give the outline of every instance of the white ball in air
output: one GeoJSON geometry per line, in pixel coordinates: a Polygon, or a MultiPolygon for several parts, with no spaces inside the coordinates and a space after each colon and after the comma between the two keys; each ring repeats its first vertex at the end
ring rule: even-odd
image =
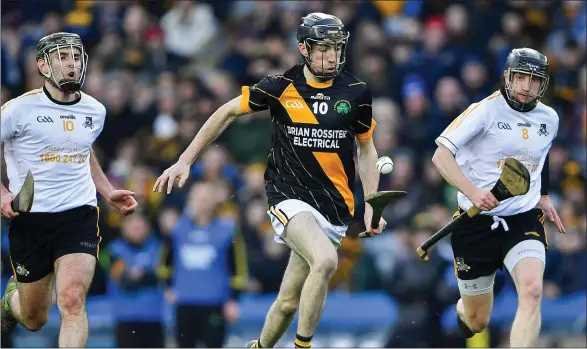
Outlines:
{"type": "Polygon", "coordinates": [[[393,168],[393,162],[389,157],[385,156],[383,156],[378,159],[376,163],[376,167],[381,174],[388,174],[392,172],[393,168]]]}

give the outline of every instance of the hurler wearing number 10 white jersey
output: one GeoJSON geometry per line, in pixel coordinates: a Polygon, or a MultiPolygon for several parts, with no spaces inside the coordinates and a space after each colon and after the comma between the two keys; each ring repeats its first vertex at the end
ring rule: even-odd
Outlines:
{"type": "Polygon", "coordinates": [[[474,205],[482,210],[481,214],[455,229],[450,237],[455,259],[455,266],[461,298],[457,304],[457,324],[468,339],[488,326],[493,302],[493,286],[496,270],[505,267],[513,278],[519,296],[519,305],[511,331],[510,342],[511,347],[528,347],[533,345],[539,334],[541,321],[540,308],[543,275],[546,261],[545,250],[548,246],[543,224],[545,214],[557,227],[561,233],[566,232],[548,196],[548,153],[559,128],[559,118],[554,110],[540,102],[549,84],[547,57],[532,49],[523,48],[513,50],[508,56],[504,73],[505,86],[478,103],[474,103],[449,125],[437,139],[438,148],[432,160],[444,178],[458,189],[459,214],[474,205]],[[529,192],[525,195],[511,198],[499,203],[490,191],[500,176],[504,162],[509,156],[517,159],[527,167],[531,176],[529,192]]]}
{"type": "Polygon", "coordinates": [[[24,94],[6,103],[1,109],[1,140],[4,146],[4,158],[8,173],[9,189],[1,186],[1,212],[3,217],[10,219],[9,226],[10,254],[14,275],[7,284],[1,307],[2,334],[10,333],[18,322],[31,331],[39,330],[47,321],[52,299],[52,282],[54,273],[58,307],[62,320],[58,346],[81,347],[87,345],[88,325],[85,309],[85,298],[93,276],[100,242],[96,190],[124,215],[132,213],[137,205],[130,191],[114,189],[105,176],[92,150],[92,145],[103,129],[106,115],[105,107],[95,99],[80,91],[86,72],[88,58],[79,35],[69,33],[56,33],[40,39],[36,54],[39,72],[45,80],[44,87],[24,94]],[[28,171],[32,172],[34,179],[34,199],[30,212],[14,212],[10,206],[15,194],[20,191],[28,171]]]}

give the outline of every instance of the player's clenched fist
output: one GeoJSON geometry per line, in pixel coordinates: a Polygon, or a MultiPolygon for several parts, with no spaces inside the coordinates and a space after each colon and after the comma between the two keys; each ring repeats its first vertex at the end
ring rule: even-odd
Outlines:
{"type": "Polygon", "coordinates": [[[465,194],[473,204],[476,207],[484,211],[489,211],[498,206],[499,202],[489,190],[479,188],[475,187],[471,193],[465,194]]]}
{"type": "Polygon", "coordinates": [[[373,213],[373,209],[369,203],[365,203],[365,215],[364,213],[365,224],[366,230],[368,235],[372,237],[373,236],[381,234],[385,228],[387,224],[386,220],[382,218],[380,218],[377,228],[373,229],[371,225],[372,221],[373,213]]]}
{"type": "Polygon", "coordinates": [[[15,197],[15,195],[9,192],[2,192],[1,199],[1,216],[5,218],[12,218],[17,216],[18,214],[13,211],[11,205],[12,202],[15,197]]]}
{"type": "Polygon", "coordinates": [[[171,193],[173,185],[178,178],[179,180],[178,187],[182,188],[189,176],[190,172],[190,164],[184,162],[180,159],[179,161],[164,171],[162,175],[158,178],[153,187],[153,191],[158,192],[162,192],[165,185],[167,184],[167,194],[171,193]]]}

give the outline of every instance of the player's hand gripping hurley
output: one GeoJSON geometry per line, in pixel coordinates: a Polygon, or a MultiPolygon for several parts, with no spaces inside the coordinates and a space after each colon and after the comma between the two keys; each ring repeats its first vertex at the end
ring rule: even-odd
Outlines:
{"type": "Polygon", "coordinates": [[[3,193],[2,204],[2,217],[9,218],[15,217],[20,213],[30,212],[33,204],[34,196],[34,179],[31,171],[29,169],[22,186],[18,194],[15,195],[10,193],[3,193]]]}
{"type": "MultiPolygon", "coordinates": [[[[513,158],[506,158],[503,169],[499,179],[491,190],[491,192],[498,201],[502,201],[517,196],[525,195],[529,191],[530,183],[530,174],[526,167],[520,162],[513,158]]],[[[427,252],[429,248],[443,238],[451,233],[454,228],[463,222],[476,216],[482,211],[478,208],[474,206],[453,220],[433,235],[420,246],[417,250],[420,257],[424,260],[428,260],[427,252]]]]}
{"type": "MultiPolygon", "coordinates": [[[[379,222],[383,211],[390,201],[394,199],[403,197],[408,193],[404,191],[380,191],[382,192],[377,192],[370,195],[366,198],[365,202],[372,206],[373,214],[371,221],[371,228],[375,229],[379,226],[379,222]]],[[[366,231],[359,233],[359,238],[369,238],[375,236],[366,231]]]]}

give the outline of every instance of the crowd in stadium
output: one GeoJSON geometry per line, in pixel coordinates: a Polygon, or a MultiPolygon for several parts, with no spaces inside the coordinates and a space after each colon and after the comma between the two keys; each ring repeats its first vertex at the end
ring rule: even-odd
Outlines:
{"type": "MultiPolygon", "coordinates": [[[[156,178],[176,160],[214,110],[240,93],[241,86],[252,85],[267,75],[280,74],[301,61],[294,35],[301,16],[311,12],[327,12],[339,17],[351,32],[345,69],[367,83],[373,95],[374,140],[379,156],[389,155],[394,161],[393,173],[381,176],[379,190],[406,190],[409,195],[389,205],[382,216],[388,221],[387,231],[373,239],[361,240],[355,237],[363,228],[363,192],[358,177],[353,189],[356,205],[355,218],[339,251],[339,265],[330,289],[347,292],[384,291],[399,303],[400,320],[391,331],[389,347],[445,346],[440,324],[442,312],[458,300],[458,289],[445,281],[452,275],[453,257],[448,240],[433,249],[430,262],[424,264],[414,252],[417,246],[450,220],[456,208],[456,192],[439,174],[430,159],[436,147],[434,140],[464,109],[500,88],[506,55],[515,47],[532,47],[548,55],[552,78],[544,102],[554,108],[560,117],[560,130],[550,154],[550,193],[568,233],[561,236],[550,222],[546,222],[549,244],[544,289],[545,297],[556,298],[587,290],[587,221],[585,199],[587,121],[586,32],[587,28],[586,3],[582,1],[349,1],[59,1],[28,0],[2,3],[1,104],[43,84],[35,60],[35,45],[41,37],[51,32],[70,31],[80,34],[89,53],[89,66],[83,90],[107,107],[107,122],[95,148],[106,173],[115,186],[135,191],[139,207],[135,214],[125,218],[107,204],[101,204],[100,222],[101,250],[105,257],[116,239],[172,239],[175,222],[182,216],[194,217],[206,204],[218,209],[218,214],[237,223],[246,247],[248,278],[244,293],[268,294],[277,292],[290,254],[286,246],[274,243],[263,179],[272,126],[268,111],[241,117],[195,162],[188,185],[167,195],[151,191],[156,178]],[[207,193],[196,193],[191,184],[208,181],[207,193]]],[[[89,295],[104,295],[112,268],[102,257],[89,295]]],[[[2,280],[12,273],[7,245],[7,223],[2,221],[2,280]]],[[[498,279],[497,291],[511,282],[510,278],[498,279]]]]}

